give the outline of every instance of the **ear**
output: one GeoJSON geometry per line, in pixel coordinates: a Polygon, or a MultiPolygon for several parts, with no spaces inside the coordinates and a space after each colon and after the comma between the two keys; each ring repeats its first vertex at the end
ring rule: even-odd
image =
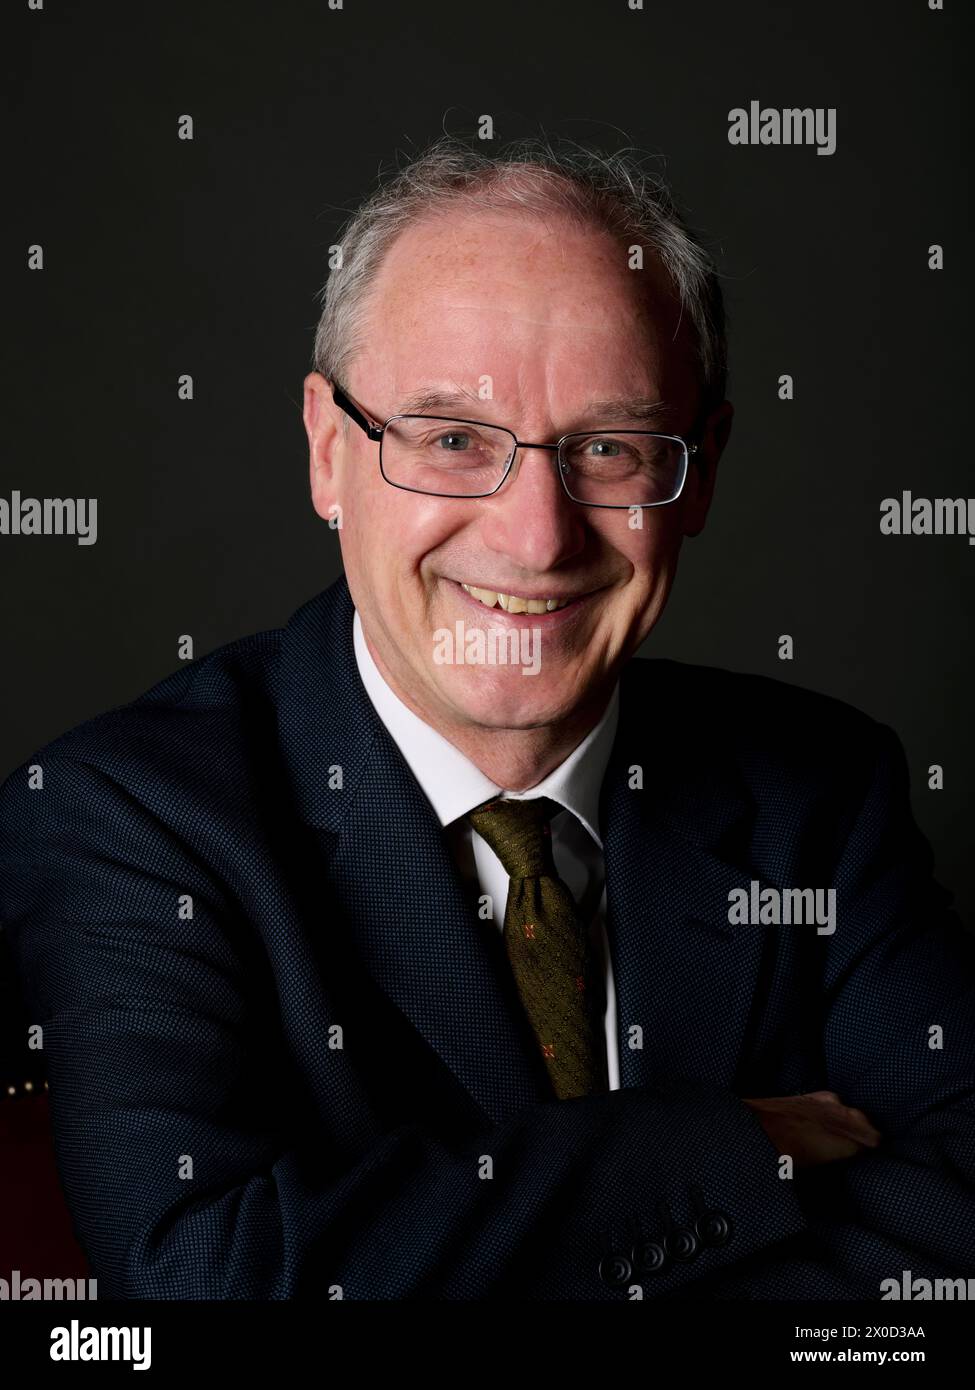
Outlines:
{"type": "Polygon", "coordinates": [[[692,537],[698,535],[704,527],[714,490],[718,463],[730,436],[734,411],[732,404],[726,399],[706,416],[700,436],[700,450],[691,458],[688,482],[689,493],[684,515],[684,535],[692,537]]]}
{"type": "Polygon", "coordinates": [[[309,475],[311,495],[316,512],[325,520],[331,520],[335,514],[338,486],[337,456],[343,440],[339,419],[340,415],[331,395],[331,384],[320,373],[312,372],[304,380],[303,420],[309,444],[309,475]]]}

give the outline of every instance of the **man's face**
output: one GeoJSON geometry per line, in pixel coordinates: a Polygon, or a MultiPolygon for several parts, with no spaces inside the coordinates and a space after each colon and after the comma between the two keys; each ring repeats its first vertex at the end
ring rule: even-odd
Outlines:
{"type": "MultiPolygon", "coordinates": [[[[391,486],[380,476],[379,447],[351,422],[347,434],[323,378],[313,373],[306,380],[305,420],[310,439],[312,491],[316,508],[324,518],[341,509],[340,539],[346,577],[374,658],[394,690],[436,728],[524,729],[558,723],[587,708],[602,708],[622,665],[652,629],[668,597],[683,536],[701,530],[731,407],[708,424],[703,471],[692,458],[681,498],[637,513],[583,506],[568,498],[558,478],[555,453],[519,448],[514,471],[495,495],[472,500],[420,495],[391,486]],[[443,630],[455,633],[459,621],[463,632],[494,627],[538,629],[538,670],[532,676],[522,664],[444,662],[443,630]],[[460,585],[508,594],[574,599],[570,606],[541,614],[509,614],[483,605],[460,585]]],[[[425,410],[507,426],[522,440],[552,444],[564,433],[614,425],[688,435],[694,424],[700,394],[687,332],[668,277],[654,257],[640,270],[628,270],[624,250],[608,236],[555,217],[543,221],[509,213],[454,214],[418,222],[392,245],[370,295],[364,345],[341,385],[371,418],[383,422],[419,390],[457,394],[456,407],[425,410]],[[652,423],[593,415],[589,402],[619,396],[662,405],[652,423]],[[486,378],[492,395],[481,399],[486,378]]]]}

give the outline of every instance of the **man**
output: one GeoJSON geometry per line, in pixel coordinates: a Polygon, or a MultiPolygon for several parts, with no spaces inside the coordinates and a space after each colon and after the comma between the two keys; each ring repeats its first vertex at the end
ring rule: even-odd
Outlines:
{"type": "Polygon", "coordinates": [[[33,1020],[43,1025],[57,1153],[72,1216],[104,1296],[427,1298],[878,1297],[885,1277],[967,1274],[975,1181],[973,954],[911,816],[904,756],[892,731],[836,701],[765,679],[633,657],[665,607],[683,538],[702,531],[729,428],[720,294],[713,269],[660,188],[629,159],[522,145],[493,160],[446,140],[434,146],[369,200],[343,234],[343,266],[330,277],[304,404],[313,504],[340,537],[345,577],[300,609],[283,631],[246,638],[189,665],[138,700],[62,737],[7,780],[0,805],[2,911],[33,1020]],[[815,901],[832,907],[796,920],[779,909],[815,901]]]}

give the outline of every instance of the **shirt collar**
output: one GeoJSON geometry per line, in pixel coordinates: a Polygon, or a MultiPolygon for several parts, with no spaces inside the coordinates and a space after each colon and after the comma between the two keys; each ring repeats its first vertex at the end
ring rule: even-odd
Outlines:
{"type": "Polygon", "coordinates": [[[500,794],[519,800],[546,796],[574,814],[602,849],[598,813],[600,790],[617,729],[619,706],[619,687],[617,682],[602,718],[565,760],[534,787],[522,793],[510,793],[497,786],[456,747],[412,711],[396,695],[377,668],[366,643],[357,609],[353,619],[353,643],[359,673],[369,698],[431,804],[442,826],[446,826],[483,802],[500,794]]]}

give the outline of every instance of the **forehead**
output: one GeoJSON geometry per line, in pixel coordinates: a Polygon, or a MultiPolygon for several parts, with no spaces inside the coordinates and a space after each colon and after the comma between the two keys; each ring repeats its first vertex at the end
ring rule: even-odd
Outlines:
{"type": "Polygon", "coordinates": [[[558,211],[542,216],[507,210],[456,210],[425,216],[403,231],[389,249],[374,280],[366,305],[365,353],[372,370],[388,380],[430,371],[508,379],[508,385],[527,391],[549,373],[571,382],[580,372],[602,373],[607,395],[621,385],[646,386],[646,376],[695,379],[692,338],[671,279],[656,253],[644,247],[642,267],[635,265],[630,246],[594,225],[581,225],[558,211]]]}

